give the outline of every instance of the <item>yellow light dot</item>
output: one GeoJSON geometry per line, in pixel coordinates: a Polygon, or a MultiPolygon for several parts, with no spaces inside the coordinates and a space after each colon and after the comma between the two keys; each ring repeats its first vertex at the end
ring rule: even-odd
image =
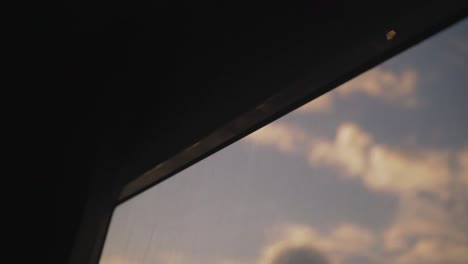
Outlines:
{"type": "Polygon", "coordinates": [[[396,35],[397,34],[395,30],[390,30],[390,31],[386,33],[386,39],[388,40],[392,40],[396,35]]]}

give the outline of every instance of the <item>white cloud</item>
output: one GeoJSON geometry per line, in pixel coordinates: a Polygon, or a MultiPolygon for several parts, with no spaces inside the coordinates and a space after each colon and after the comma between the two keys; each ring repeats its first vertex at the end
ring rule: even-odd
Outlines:
{"type": "MultiPolygon", "coordinates": [[[[394,148],[375,142],[372,136],[353,123],[344,123],[337,128],[336,137],[332,140],[314,137],[302,129],[283,123],[276,122],[266,126],[246,137],[247,141],[257,145],[273,147],[279,151],[290,154],[298,154],[306,156],[311,166],[326,166],[339,169],[343,172],[343,176],[360,180],[369,189],[394,193],[411,193],[424,191],[434,193],[441,197],[448,197],[448,186],[453,178],[454,173],[450,165],[451,158],[456,154],[443,150],[419,149],[403,150],[394,148]],[[307,154],[307,153],[306,146],[311,146],[307,154]]],[[[458,159],[461,173],[459,178],[465,185],[468,181],[468,151],[459,154],[458,159]]]]}
{"type": "Polygon", "coordinates": [[[245,139],[250,142],[257,145],[266,146],[270,146],[275,148],[282,152],[288,153],[292,153],[296,151],[299,147],[303,145],[307,137],[305,132],[297,128],[281,123],[276,122],[268,125],[254,132],[246,137],[245,139]]]}
{"type": "Polygon", "coordinates": [[[318,164],[333,166],[337,166],[347,172],[347,176],[356,176],[361,174],[366,168],[368,162],[367,154],[370,143],[371,145],[371,140],[370,136],[362,132],[356,125],[349,123],[345,123],[338,129],[335,141],[331,142],[325,140],[321,140],[312,145],[312,149],[309,155],[309,160],[312,165],[320,165],[318,164]]]}
{"type": "Polygon", "coordinates": [[[417,105],[416,94],[418,79],[418,75],[416,71],[412,69],[408,69],[401,72],[397,72],[380,68],[375,68],[362,74],[338,87],[334,90],[314,100],[298,109],[298,113],[315,112],[322,112],[331,110],[337,97],[347,97],[354,94],[359,94],[368,96],[382,101],[391,104],[407,108],[415,107],[417,105]]]}
{"type": "Polygon", "coordinates": [[[379,68],[375,68],[338,87],[336,92],[343,96],[347,96],[351,94],[357,94],[361,93],[381,100],[389,103],[406,107],[411,107],[415,106],[416,102],[415,94],[417,86],[417,74],[415,70],[408,69],[399,73],[392,71],[379,68]]]}
{"type": "Polygon", "coordinates": [[[451,178],[451,172],[449,166],[449,157],[448,153],[429,150],[417,150],[410,154],[391,149],[385,146],[379,145],[374,145],[370,150],[368,155],[368,168],[363,176],[367,186],[373,189],[394,192],[411,192],[426,191],[436,193],[441,196],[447,196],[447,186],[451,178]]]}
{"type": "Polygon", "coordinates": [[[412,150],[411,153],[403,152],[375,142],[370,135],[353,123],[345,123],[338,128],[336,137],[333,141],[321,140],[312,145],[308,158],[311,166],[327,166],[339,168],[343,171],[345,176],[356,178],[362,181],[368,188],[379,191],[394,192],[402,193],[424,191],[435,192],[442,196],[446,194],[446,187],[450,179],[449,157],[448,152],[428,150],[412,150]]]}

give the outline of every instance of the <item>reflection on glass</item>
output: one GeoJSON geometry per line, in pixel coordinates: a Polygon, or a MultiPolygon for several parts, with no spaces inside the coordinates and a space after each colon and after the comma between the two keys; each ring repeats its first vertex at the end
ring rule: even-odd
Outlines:
{"type": "Polygon", "coordinates": [[[100,264],[162,263],[167,264],[256,264],[369,263],[468,263],[468,144],[468,34],[467,20],[394,58],[215,154],[117,207],[112,220],[100,264]]]}

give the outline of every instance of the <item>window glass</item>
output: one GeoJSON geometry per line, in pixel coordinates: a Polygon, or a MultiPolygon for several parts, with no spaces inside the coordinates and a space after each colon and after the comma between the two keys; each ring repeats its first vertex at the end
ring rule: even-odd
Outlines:
{"type": "Polygon", "coordinates": [[[410,49],[324,95],[118,206],[115,210],[101,258],[100,264],[225,264],[402,263],[468,263],[468,21],[466,20],[410,49]]]}

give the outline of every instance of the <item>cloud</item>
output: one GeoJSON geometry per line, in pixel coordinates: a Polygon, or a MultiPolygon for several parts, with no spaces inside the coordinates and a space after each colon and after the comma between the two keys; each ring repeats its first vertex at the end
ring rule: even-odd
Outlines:
{"type": "Polygon", "coordinates": [[[467,241],[468,237],[466,232],[467,224],[459,223],[456,222],[455,212],[447,206],[447,203],[438,199],[430,199],[423,196],[413,194],[411,195],[405,195],[400,197],[398,212],[392,224],[388,227],[384,233],[384,242],[385,250],[391,252],[397,252],[402,250],[406,250],[410,247],[412,242],[423,239],[434,238],[449,238],[455,241],[467,241]]]}
{"type": "Polygon", "coordinates": [[[311,247],[297,247],[295,248],[291,248],[284,251],[277,255],[270,263],[273,264],[325,264],[329,263],[327,259],[318,251],[311,247]]]}
{"type": "Polygon", "coordinates": [[[459,177],[459,181],[463,187],[464,186],[468,191],[468,149],[467,149],[460,152],[457,158],[459,174],[458,177],[459,177]]]}
{"type": "Polygon", "coordinates": [[[442,196],[448,195],[446,189],[451,177],[451,172],[449,166],[449,157],[448,153],[429,150],[417,150],[410,154],[391,149],[385,146],[376,145],[371,148],[369,155],[369,166],[364,175],[366,183],[368,186],[374,189],[393,192],[415,192],[426,191],[438,194],[442,196]]]}
{"type": "MultiPolygon", "coordinates": [[[[370,257],[391,263],[467,263],[468,258],[462,249],[468,249],[468,224],[466,220],[468,213],[467,179],[468,175],[468,150],[450,152],[445,150],[419,149],[404,150],[377,143],[372,136],[353,123],[344,123],[337,130],[336,137],[332,140],[318,140],[312,141],[308,158],[311,166],[328,166],[342,171],[344,177],[361,181],[368,188],[375,191],[381,191],[395,194],[399,200],[399,204],[393,221],[381,235],[382,241],[378,243],[380,248],[376,248],[373,252],[379,252],[380,256],[372,255],[370,257]]],[[[358,250],[354,249],[347,252],[355,252],[358,250]]],[[[334,239],[335,243],[340,239],[334,239]]]]}
{"type": "Polygon", "coordinates": [[[462,264],[467,263],[468,259],[468,244],[464,244],[456,243],[448,241],[443,241],[435,239],[427,239],[418,241],[414,247],[407,253],[399,257],[396,262],[398,264],[443,264],[447,263],[458,264],[462,264]]]}
{"type": "Polygon", "coordinates": [[[364,254],[368,252],[375,240],[373,233],[366,229],[361,227],[349,224],[344,224],[339,226],[329,235],[330,247],[331,245],[330,251],[345,254],[352,254],[359,253],[364,254]]]}
{"type": "MultiPolygon", "coordinates": [[[[339,263],[351,256],[363,256],[381,263],[422,263],[426,257],[432,259],[429,255],[425,256],[428,241],[432,241],[430,245],[441,249],[438,256],[433,258],[446,263],[453,260],[458,253],[448,252],[444,255],[444,247],[450,244],[468,245],[468,225],[465,220],[468,213],[468,149],[457,151],[417,148],[407,149],[389,146],[376,142],[373,136],[355,124],[347,122],[342,124],[337,128],[335,137],[331,139],[314,137],[297,128],[288,127],[286,123],[278,123],[271,135],[287,135],[285,141],[291,144],[279,143],[269,137],[268,144],[282,151],[299,153],[307,159],[312,167],[320,166],[333,168],[343,172],[340,176],[359,181],[370,190],[394,194],[398,199],[398,207],[393,220],[389,226],[378,235],[357,226],[345,224],[337,227],[327,234],[321,234],[308,226],[289,226],[282,240],[272,245],[265,251],[259,264],[270,264],[288,249],[298,249],[305,250],[304,247],[321,252],[326,255],[331,263],[339,263]],[[309,150],[299,146],[310,146],[309,150]],[[291,147],[285,148],[283,144],[291,147]]],[[[459,254],[459,258],[465,257],[459,254]]]]}
{"type": "Polygon", "coordinates": [[[416,103],[416,99],[415,94],[417,86],[417,80],[418,76],[415,70],[409,69],[399,73],[381,68],[376,68],[367,72],[344,84],[337,89],[337,93],[341,96],[347,96],[353,94],[362,94],[379,99],[385,102],[406,107],[414,107],[416,103]]]}
{"type": "Polygon", "coordinates": [[[247,141],[257,145],[266,146],[270,146],[275,148],[282,152],[288,153],[292,153],[302,146],[307,137],[305,132],[297,128],[281,123],[276,122],[268,125],[256,131],[249,135],[245,138],[247,141]]]}
{"type": "Polygon", "coordinates": [[[264,249],[258,262],[258,264],[273,264],[284,255],[289,251],[299,248],[302,249],[309,249],[314,252],[318,252],[320,245],[317,245],[321,242],[319,237],[313,229],[306,226],[290,225],[282,228],[280,238],[275,238],[275,241],[264,249]]]}
{"type": "MultiPolygon", "coordinates": [[[[256,145],[272,147],[283,153],[292,154],[299,154],[305,156],[313,167],[322,166],[335,168],[343,172],[342,176],[359,180],[368,188],[372,190],[394,193],[430,192],[443,197],[448,197],[448,187],[453,177],[454,172],[451,168],[451,159],[454,154],[444,150],[421,149],[400,149],[377,143],[371,135],[355,124],[347,122],[340,125],[337,129],[335,138],[331,140],[316,137],[297,127],[291,126],[285,123],[276,122],[262,128],[246,137],[247,141],[256,145]],[[311,146],[308,151],[306,146],[311,146]]],[[[459,177],[462,184],[468,184],[468,150],[458,155],[458,160],[461,173],[459,177]]]]}
{"type": "Polygon", "coordinates": [[[337,132],[336,138],[334,142],[332,142],[325,140],[318,141],[317,143],[312,145],[311,151],[309,155],[309,160],[312,165],[320,165],[318,164],[333,166],[337,166],[346,172],[346,175],[353,176],[357,176],[363,173],[366,168],[368,161],[367,153],[371,142],[370,136],[360,130],[356,125],[350,123],[346,123],[341,125],[337,132]]]}
{"type": "Polygon", "coordinates": [[[331,110],[335,100],[339,97],[347,97],[356,94],[365,95],[382,101],[390,104],[407,108],[411,108],[417,106],[416,94],[418,79],[418,75],[416,71],[412,69],[408,69],[400,72],[397,72],[380,68],[374,68],[345,83],[334,90],[314,100],[298,109],[298,113],[317,112],[322,112],[331,110]]]}
{"type": "Polygon", "coordinates": [[[265,248],[258,263],[259,264],[279,264],[326,263],[341,263],[349,257],[357,255],[369,256],[371,253],[371,248],[374,241],[374,236],[372,232],[356,225],[348,224],[342,224],[327,234],[318,233],[315,229],[309,226],[301,225],[286,225],[281,230],[281,235],[275,239],[275,242],[265,248]],[[309,262],[305,262],[306,258],[309,262]]]}
{"type": "Polygon", "coordinates": [[[311,166],[328,166],[337,168],[344,172],[344,176],[359,179],[370,189],[380,191],[401,193],[425,191],[434,192],[440,195],[446,195],[446,187],[450,179],[449,154],[443,151],[423,150],[415,150],[404,152],[376,143],[370,135],[353,123],[344,123],[338,128],[335,140],[321,140],[312,145],[308,157],[311,166]]]}

